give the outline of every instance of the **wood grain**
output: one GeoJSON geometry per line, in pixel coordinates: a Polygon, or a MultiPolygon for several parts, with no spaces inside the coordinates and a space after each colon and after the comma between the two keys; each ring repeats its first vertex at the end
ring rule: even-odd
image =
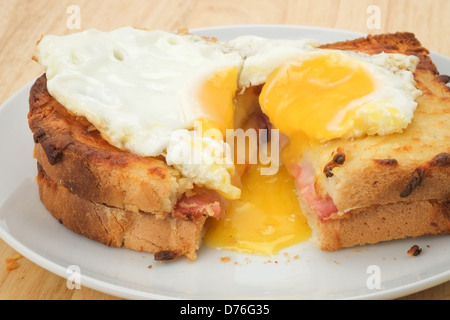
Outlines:
{"type": "MultiPolygon", "coordinates": [[[[286,24],[315,26],[348,30],[366,33],[380,33],[402,31],[414,32],[426,48],[450,56],[450,43],[449,39],[450,21],[450,0],[303,0],[286,0],[282,1],[268,0],[100,0],[92,1],[80,0],[0,0],[0,105],[15,92],[42,73],[41,67],[31,60],[36,42],[42,34],[69,34],[79,30],[70,30],[67,26],[67,21],[70,16],[66,11],[69,5],[76,5],[80,8],[80,31],[93,27],[108,30],[127,25],[168,30],[236,24],[286,24]],[[367,21],[371,14],[368,10],[369,5],[377,5],[380,10],[380,29],[368,29],[367,21]]],[[[0,299],[116,299],[118,298],[84,287],[78,290],[69,290],[66,285],[66,280],[45,270],[23,257],[18,260],[18,268],[7,272],[5,259],[15,255],[15,251],[0,239],[0,299]]],[[[443,299],[450,300],[450,281],[432,288],[401,298],[404,299],[443,299]]]]}

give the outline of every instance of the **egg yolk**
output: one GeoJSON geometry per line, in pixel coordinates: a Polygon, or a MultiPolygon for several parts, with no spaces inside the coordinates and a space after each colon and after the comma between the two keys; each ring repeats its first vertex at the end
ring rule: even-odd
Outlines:
{"type": "Polygon", "coordinates": [[[280,67],[269,76],[264,86],[259,99],[262,111],[267,114],[273,125],[290,138],[297,132],[301,131],[309,138],[317,140],[328,140],[341,137],[355,129],[355,119],[359,99],[373,92],[375,84],[368,72],[359,64],[350,58],[339,54],[330,54],[317,57],[297,63],[288,64],[280,67]]]}
{"type": "Polygon", "coordinates": [[[296,194],[294,180],[284,167],[280,167],[276,175],[260,175],[261,164],[249,165],[243,176],[241,198],[232,202],[225,218],[213,221],[205,238],[206,245],[240,252],[267,255],[276,254],[279,250],[306,240],[311,236],[311,231],[305,218],[301,213],[296,194]]]}
{"type": "Polygon", "coordinates": [[[202,120],[201,118],[203,133],[209,129],[219,129],[225,138],[226,129],[232,129],[234,124],[234,115],[235,109],[233,100],[236,94],[237,86],[238,70],[237,66],[217,72],[204,83],[200,90],[200,99],[206,115],[202,120]]]}
{"type": "Polygon", "coordinates": [[[280,156],[283,164],[286,168],[288,172],[292,175],[297,176],[298,164],[302,159],[303,155],[303,149],[311,148],[313,144],[317,144],[317,142],[308,139],[306,135],[303,132],[299,131],[291,135],[289,142],[282,148],[280,156]]]}
{"type": "MultiPolygon", "coordinates": [[[[201,128],[193,126],[195,130],[201,129],[201,133],[203,137],[212,138],[220,142],[225,141],[226,134],[226,130],[234,128],[235,107],[234,100],[237,91],[238,67],[233,67],[219,71],[205,81],[199,91],[199,97],[203,108],[202,112],[204,116],[196,121],[201,124],[201,128]]],[[[231,184],[235,186],[239,184],[239,179],[234,166],[229,166],[227,170],[231,180],[231,184]]],[[[237,197],[235,193],[230,193],[223,190],[216,190],[223,196],[228,199],[234,199],[237,197]]],[[[224,157],[223,161],[227,161],[224,157]]]]}

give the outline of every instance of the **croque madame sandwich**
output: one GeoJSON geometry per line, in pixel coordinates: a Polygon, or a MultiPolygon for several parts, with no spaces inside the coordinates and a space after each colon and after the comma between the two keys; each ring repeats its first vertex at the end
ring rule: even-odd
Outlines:
{"type": "MultiPolygon", "coordinates": [[[[194,260],[211,221],[223,219],[236,201],[241,201],[242,177],[254,162],[235,163],[234,149],[225,138],[230,129],[277,129],[281,135],[268,135],[258,143],[276,145],[281,159],[281,165],[295,181],[295,195],[321,249],[330,250],[401,238],[450,232],[450,91],[446,84],[448,77],[440,75],[428,55],[428,51],[409,33],[380,35],[321,46],[314,40],[281,40],[244,36],[225,42],[188,34],[123,28],[110,32],[91,30],[62,37],[44,36],[38,43],[35,58],[47,72],[37,79],[30,93],[29,125],[34,135],[40,197],[47,209],[67,228],[107,245],[155,253],[156,260],[169,260],[182,255],[194,260]]],[[[284,201],[274,196],[273,202],[282,208],[284,201]]]]}

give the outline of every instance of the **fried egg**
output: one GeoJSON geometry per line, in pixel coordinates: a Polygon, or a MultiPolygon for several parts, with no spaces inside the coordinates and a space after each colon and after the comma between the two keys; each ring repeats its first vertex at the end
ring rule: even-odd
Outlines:
{"type": "Polygon", "coordinates": [[[48,92],[59,102],[74,114],[86,117],[100,132],[103,138],[116,147],[143,156],[165,156],[169,165],[174,165],[195,183],[219,191],[229,198],[239,198],[240,190],[231,183],[232,165],[224,161],[225,153],[214,153],[209,150],[218,150],[218,141],[193,135],[194,122],[199,121],[207,127],[225,132],[226,128],[233,128],[234,110],[233,99],[236,91],[238,74],[242,64],[242,58],[239,53],[231,51],[219,43],[198,36],[159,31],[149,31],[127,27],[108,32],[92,29],[66,36],[44,36],[38,44],[35,57],[46,70],[48,92]],[[198,163],[176,162],[180,159],[204,159],[209,160],[198,163]],[[187,157],[172,153],[181,151],[189,152],[187,157]],[[198,138],[201,142],[197,148],[190,148],[198,138]]]}
{"type": "Polygon", "coordinates": [[[397,55],[382,54],[373,56],[340,51],[320,50],[303,54],[294,61],[284,64],[268,77],[260,97],[261,108],[269,117],[274,125],[287,135],[300,131],[304,132],[309,138],[322,141],[338,138],[355,138],[364,135],[383,135],[400,132],[410,123],[417,104],[415,100],[421,92],[416,89],[411,69],[415,68],[418,58],[411,56],[401,58],[397,55]]]}
{"type": "Polygon", "coordinates": [[[292,143],[285,149],[283,157],[285,161],[294,162],[301,160],[301,146],[306,141],[320,143],[335,139],[352,139],[368,135],[385,135],[402,132],[412,120],[417,104],[415,100],[422,92],[416,88],[413,73],[418,62],[418,57],[383,53],[374,55],[336,50],[318,50],[306,52],[283,64],[268,76],[259,98],[261,108],[274,126],[291,139],[292,143]]]}

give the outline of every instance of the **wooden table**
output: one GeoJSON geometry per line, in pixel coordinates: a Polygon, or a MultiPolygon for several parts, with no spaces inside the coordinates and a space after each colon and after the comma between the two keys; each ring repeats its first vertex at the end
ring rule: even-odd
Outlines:
{"type": "MultiPolygon", "coordinates": [[[[0,104],[27,83],[42,73],[40,66],[31,59],[35,44],[42,34],[67,34],[77,31],[69,28],[79,27],[83,30],[93,27],[108,30],[127,25],[168,30],[236,24],[291,24],[328,27],[367,33],[379,33],[401,31],[414,32],[424,46],[431,50],[450,56],[450,0],[288,0],[284,1],[268,0],[128,0],[0,0],[0,104]],[[76,5],[80,13],[78,21],[69,5],[76,5]]],[[[66,280],[49,272],[23,257],[17,260],[18,266],[15,270],[7,271],[5,259],[13,256],[17,253],[0,239],[0,299],[116,299],[116,298],[85,287],[79,290],[69,290],[66,285],[66,280]]],[[[406,299],[450,299],[450,281],[424,291],[401,298],[406,299]]]]}

